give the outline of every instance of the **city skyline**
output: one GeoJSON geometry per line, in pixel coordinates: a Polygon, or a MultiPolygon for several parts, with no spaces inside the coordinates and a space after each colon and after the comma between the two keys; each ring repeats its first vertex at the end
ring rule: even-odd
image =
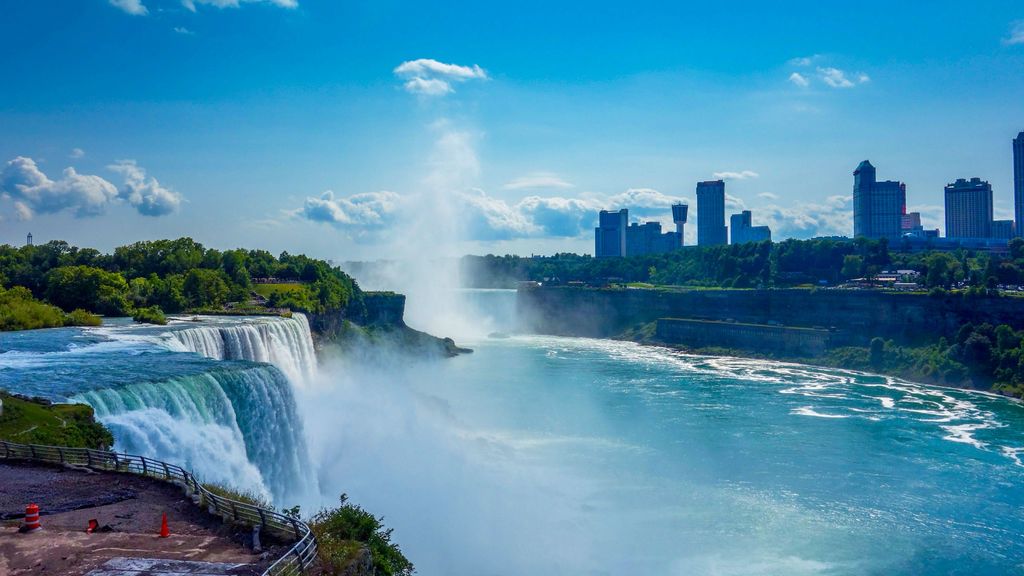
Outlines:
{"type": "Polygon", "coordinates": [[[0,154],[5,199],[0,200],[0,243],[21,244],[30,230],[38,243],[57,238],[105,249],[141,238],[190,236],[219,249],[248,244],[341,260],[386,257],[412,232],[409,214],[424,206],[447,205],[428,216],[450,218],[459,230],[443,248],[454,254],[590,252],[597,211],[629,207],[638,220],[657,220],[671,230],[670,204],[685,200],[694,210],[685,243],[696,244],[698,213],[692,182],[716,179],[727,181],[726,216],[751,209],[757,222],[771,227],[774,239],[853,234],[850,164],[871,157],[886,175],[907,183],[907,212],[920,212],[923,227],[944,229],[943,186],[960,178],[981,177],[994,187],[994,220],[1013,218],[1013,162],[1009,143],[1024,126],[1018,102],[1024,79],[1007,72],[1024,66],[1023,10],[1011,2],[989,4],[982,10],[942,3],[923,15],[907,8],[873,7],[840,15],[812,3],[795,3],[784,17],[751,2],[738,20],[733,9],[661,5],[580,18],[581,10],[566,9],[540,21],[529,17],[539,6],[522,6],[513,14],[491,7],[436,7],[425,30],[423,6],[406,11],[391,3],[338,5],[322,1],[183,3],[176,0],[125,2],[91,0],[72,4],[44,1],[13,6],[0,27],[11,83],[0,97],[0,119],[6,127],[0,154]],[[514,51],[482,40],[507,32],[544,39],[539,45],[514,51]],[[120,44],[81,50],[96,33],[118,37],[120,44]],[[373,33],[395,40],[370,52],[360,42],[373,33]],[[970,24],[952,46],[946,33],[949,20],[970,24]],[[805,32],[781,39],[771,24],[784,23],[805,32]],[[590,30],[567,44],[558,34],[565,27],[590,30]],[[880,41],[898,30],[906,41],[897,46],[880,41]],[[970,145],[949,147],[950,139],[970,133],[970,145]],[[474,34],[452,34],[469,21],[477,25],[474,34]],[[57,13],[65,20],[58,33],[50,26],[57,13]],[[630,58],[614,56],[629,45],[630,58]]]}

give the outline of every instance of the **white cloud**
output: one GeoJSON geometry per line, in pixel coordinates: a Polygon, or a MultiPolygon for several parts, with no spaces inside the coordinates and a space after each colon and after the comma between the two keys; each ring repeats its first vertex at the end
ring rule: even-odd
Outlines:
{"type": "Polygon", "coordinates": [[[731,195],[727,193],[725,195],[725,206],[727,210],[736,211],[741,211],[747,209],[744,201],[740,198],[731,195]]]}
{"type": "Polygon", "coordinates": [[[852,197],[839,195],[828,197],[824,203],[802,203],[789,207],[771,205],[758,208],[754,211],[754,219],[771,226],[773,238],[784,238],[789,237],[803,239],[819,236],[851,236],[853,228],[853,221],[851,205],[852,197]]]}
{"type": "Polygon", "coordinates": [[[404,87],[408,92],[416,94],[422,94],[430,96],[436,96],[454,92],[449,82],[439,79],[415,77],[405,81],[404,87]]]}
{"type": "Polygon", "coordinates": [[[862,84],[870,81],[870,77],[866,74],[862,73],[857,73],[852,81],[848,76],[846,72],[840,69],[833,67],[818,67],[817,71],[822,81],[832,88],[852,88],[858,84],[862,84]]]}
{"type": "Polygon", "coordinates": [[[436,96],[454,92],[453,83],[476,79],[488,79],[486,72],[479,65],[467,66],[445,63],[432,59],[424,58],[403,62],[393,70],[394,74],[405,79],[404,88],[411,93],[436,96]]]}
{"type": "Polygon", "coordinates": [[[758,178],[759,174],[756,172],[748,170],[741,171],[725,171],[713,173],[713,178],[721,180],[742,180],[758,178]]]}
{"type": "Polygon", "coordinates": [[[298,215],[312,221],[327,223],[340,228],[381,228],[392,223],[400,207],[401,197],[396,193],[388,191],[371,192],[355,194],[347,197],[337,197],[333,191],[328,190],[318,197],[307,197],[303,206],[298,215]]]}
{"type": "Polygon", "coordinates": [[[72,149],[69,155],[69,158],[74,159],[79,159],[85,156],[84,150],[76,147],[72,149]]]}
{"type": "MultiPolygon", "coordinates": [[[[476,187],[453,193],[450,217],[454,220],[445,224],[460,230],[462,239],[477,241],[494,241],[520,238],[557,237],[575,238],[592,232],[599,210],[629,208],[632,216],[657,218],[667,224],[671,220],[670,206],[685,199],[666,195],[651,189],[633,189],[605,198],[577,198],[531,195],[514,202],[491,196],[476,187]]],[[[311,221],[328,223],[338,228],[361,234],[368,228],[380,229],[392,225],[398,225],[416,209],[406,198],[392,192],[374,193],[338,198],[330,191],[317,198],[307,198],[304,207],[291,214],[311,221]]]]}
{"type": "Polygon", "coordinates": [[[221,9],[226,8],[237,8],[244,3],[265,3],[284,8],[298,8],[298,0],[182,0],[182,6],[195,13],[197,5],[207,5],[221,9]]]}
{"type": "Polygon", "coordinates": [[[177,210],[183,199],[179,193],[163,186],[152,176],[147,177],[145,170],[137,164],[135,160],[121,160],[107,167],[111,170],[122,175],[125,183],[119,194],[120,198],[126,201],[141,214],[147,216],[162,216],[172,213],[177,210]]]}
{"type": "Polygon", "coordinates": [[[173,28],[173,31],[178,34],[191,36],[195,34],[194,32],[189,29],[184,27],[179,26],[173,28]]]}
{"type": "Polygon", "coordinates": [[[86,217],[102,214],[106,208],[117,196],[117,187],[99,176],[77,174],[74,168],[69,167],[64,170],[59,180],[51,180],[40,170],[33,159],[25,157],[16,157],[8,162],[0,175],[0,194],[14,201],[17,215],[23,219],[29,219],[36,213],[54,213],[66,210],[71,211],[78,217],[86,217]]]}
{"type": "Polygon", "coordinates": [[[757,195],[758,197],[769,200],[775,201],[779,199],[779,195],[769,192],[762,192],[757,195]]]}
{"type": "Polygon", "coordinates": [[[148,14],[148,9],[142,4],[141,0],[109,0],[109,3],[113,6],[129,14],[139,16],[148,14]]]}
{"type": "Polygon", "coordinates": [[[537,172],[518,177],[505,184],[503,188],[507,190],[536,189],[565,189],[575,187],[572,183],[566,181],[556,174],[544,172],[537,172]]]}
{"type": "Polygon", "coordinates": [[[1009,36],[1003,39],[1003,45],[1024,45],[1024,20],[1018,20],[1011,24],[1009,36]]]}
{"type": "Polygon", "coordinates": [[[793,58],[788,61],[788,64],[792,66],[800,66],[804,67],[809,66],[816,61],[820,60],[822,55],[815,54],[810,56],[804,57],[799,57],[793,58]]]}
{"type": "Polygon", "coordinates": [[[807,87],[810,83],[808,79],[803,75],[797,72],[793,72],[788,79],[791,83],[801,87],[807,87]]]}

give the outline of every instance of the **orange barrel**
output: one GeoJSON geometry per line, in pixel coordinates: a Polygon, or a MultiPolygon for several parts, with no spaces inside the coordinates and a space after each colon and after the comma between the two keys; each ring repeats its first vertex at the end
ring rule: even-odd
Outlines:
{"type": "Polygon", "coordinates": [[[32,503],[27,506],[24,520],[23,531],[26,532],[34,532],[40,530],[42,527],[40,521],[39,507],[36,504],[32,503]]]}

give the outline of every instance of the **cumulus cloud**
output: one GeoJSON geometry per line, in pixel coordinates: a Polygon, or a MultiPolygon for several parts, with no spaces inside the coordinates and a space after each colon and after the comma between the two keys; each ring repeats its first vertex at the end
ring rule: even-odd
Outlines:
{"type": "Polygon", "coordinates": [[[109,0],[109,3],[113,6],[131,15],[135,15],[139,16],[148,14],[148,9],[142,4],[141,0],[109,0]]]}
{"type": "Polygon", "coordinates": [[[869,82],[870,78],[867,74],[861,73],[854,74],[852,80],[844,70],[833,67],[818,67],[817,71],[822,81],[829,86],[835,88],[851,88],[857,85],[869,82]]]}
{"type": "Polygon", "coordinates": [[[801,203],[794,206],[786,207],[770,205],[755,209],[755,219],[770,225],[774,237],[789,237],[803,239],[819,236],[851,236],[853,228],[853,221],[851,203],[853,197],[837,195],[829,197],[824,203],[801,203]]]}
{"type": "Polygon", "coordinates": [[[66,168],[58,180],[51,180],[40,170],[33,159],[19,156],[9,161],[0,175],[0,194],[14,201],[16,214],[23,219],[29,219],[36,213],[46,214],[60,212],[66,210],[73,212],[77,217],[87,217],[102,214],[110,203],[117,198],[117,188],[111,183],[99,176],[78,174],[73,167],[66,168]]]}
{"type": "Polygon", "coordinates": [[[1024,45],[1024,20],[1018,20],[1011,24],[1009,35],[1003,39],[1003,45],[1024,45]]]}
{"type": "Polygon", "coordinates": [[[801,87],[805,87],[809,86],[810,82],[805,76],[797,72],[793,72],[788,79],[791,83],[801,87]]]}
{"type": "Polygon", "coordinates": [[[299,215],[311,221],[328,223],[336,227],[362,229],[381,228],[393,222],[400,206],[401,197],[396,193],[388,191],[369,192],[356,194],[346,197],[336,196],[333,191],[328,190],[318,197],[307,197],[299,215]]]}
{"type": "Polygon", "coordinates": [[[111,170],[122,175],[125,182],[119,194],[120,198],[126,201],[141,214],[147,216],[161,216],[169,214],[177,210],[182,201],[182,196],[178,193],[161,185],[154,177],[148,176],[143,168],[137,165],[136,160],[121,160],[107,167],[111,170]]]}
{"type": "Polygon", "coordinates": [[[432,59],[422,58],[403,62],[393,70],[394,74],[401,78],[405,79],[404,88],[411,93],[433,96],[438,96],[454,92],[453,83],[476,79],[487,79],[487,73],[478,65],[467,66],[445,63],[432,59]]]}
{"type": "Polygon", "coordinates": [[[575,187],[572,183],[566,181],[556,174],[544,172],[537,172],[518,177],[505,184],[503,188],[507,190],[538,189],[565,189],[575,187]]]}
{"type": "Polygon", "coordinates": [[[74,159],[79,159],[85,156],[84,150],[76,147],[77,148],[73,148],[69,154],[69,158],[74,159]]]}
{"type": "Polygon", "coordinates": [[[756,195],[760,198],[775,201],[779,199],[779,195],[769,192],[763,192],[756,195]]]}
{"type": "Polygon", "coordinates": [[[721,180],[739,180],[754,179],[759,177],[759,173],[749,170],[745,170],[741,171],[731,171],[713,172],[713,178],[721,180]]]}
{"type": "Polygon", "coordinates": [[[218,8],[237,8],[244,3],[265,3],[284,8],[298,8],[298,0],[182,0],[182,6],[195,13],[197,5],[207,5],[218,8]]]}
{"type": "MultiPolygon", "coordinates": [[[[588,197],[583,198],[531,195],[516,201],[510,201],[490,195],[476,187],[452,193],[450,215],[455,221],[447,224],[459,228],[463,240],[492,241],[536,237],[577,237],[590,233],[596,224],[598,210],[629,208],[632,216],[644,217],[651,216],[664,221],[671,220],[670,206],[686,199],[666,195],[651,189],[637,188],[604,198],[588,197]]],[[[304,207],[294,212],[295,216],[311,221],[327,223],[360,236],[367,228],[380,228],[403,222],[405,218],[415,218],[415,206],[403,196],[390,192],[363,194],[340,198],[329,191],[317,198],[307,198],[304,207]]]]}

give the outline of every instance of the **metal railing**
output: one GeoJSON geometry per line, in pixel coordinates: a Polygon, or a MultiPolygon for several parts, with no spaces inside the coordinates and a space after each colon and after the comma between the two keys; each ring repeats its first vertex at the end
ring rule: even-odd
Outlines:
{"type": "Polygon", "coordinates": [[[197,495],[210,510],[228,520],[251,526],[260,526],[261,532],[268,531],[281,537],[294,539],[295,543],[287,552],[263,572],[263,576],[298,576],[310,570],[317,563],[317,545],[315,537],[307,524],[299,519],[265,508],[219,496],[204,487],[191,472],[173,464],[141,456],[122,454],[109,451],[52,446],[18,444],[0,440],[0,459],[26,460],[85,467],[96,470],[134,474],[173,483],[181,487],[190,496],[197,495]]]}

